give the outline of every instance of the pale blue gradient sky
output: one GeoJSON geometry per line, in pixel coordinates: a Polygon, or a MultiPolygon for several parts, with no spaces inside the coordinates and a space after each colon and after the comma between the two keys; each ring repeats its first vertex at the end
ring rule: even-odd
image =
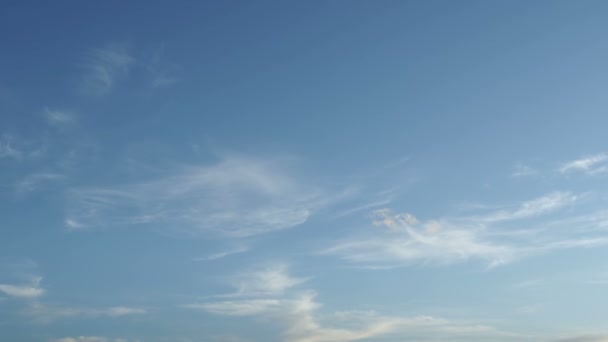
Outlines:
{"type": "Polygon", "coordinates": [[[306,342],[384,341],[608,341],[608,208],[607,89],[608,81],[608,2],[598,1],[256,1],[40,2],[10,2],[0,5],[0,323],[0,340],[20,342],[218,342],[269,341],[306,342]]]}

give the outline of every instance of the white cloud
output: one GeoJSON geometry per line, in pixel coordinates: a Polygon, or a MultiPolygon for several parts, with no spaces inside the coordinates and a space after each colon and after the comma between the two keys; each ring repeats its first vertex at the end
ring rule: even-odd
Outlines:
{"type": "Polygon", "coordinates": [[[194,309],[200,309],[213,314],[231,316],[247,316],[270,312],[270,311],[278,309],[282,303],[276,299],[247,299],[249,300],[228,301],[205,303],[201,303],[184,305],[184,307],[194,309]]]}
{"type": "Polygon", "coordinates": [[[606,172],[608,171],[608,154],[603,153],[595,155],[583,157],[583,158],[568,162],[562,165],[559,169],[560,172],[564,174],[574,172],[584,172],[588,174],[594,174],[606,172]]]}
{"type": "MultiPolygon", "coordinates": [[[[355,341],[384,336],[392,336],[397,340],[412,340],[407,338],[427,335],[431,341],[442,336],[474,336],[486,334],[494,337],[501,336],[510,336],[489,326],[450,321],[445,319],[426,316],[402,317],[383,316],[373,312],[339,312],[329,315],[323,315],[322,323],[318,312],[322,305],[315,301],[316,295],[313,291],[305,291],[299,294],[290,294],[283,291],[257,291],[258,283],[253,286],[256,290],[250,294],[263,293],[264,297],[247,298],[225,301],[185,305],[186,308],[202,310],[211,314],[227,316],[249,316],[262,318],[280,323],[282,327],[282,340],[288,342],[342,342],[355,341]]],[[[281,278],[292,278],[283,270],[281,278]]],[[[286,288],[290,286],[280,286],[286,288]]]]}
{"type": "Polygon", "coordinates": [[[46,323],[60,319],[71,318],[73,317],[86,318],[107,317],[114,318],[137,315],[143,315],[148,313],[146,309],[120,306],[105,308],[79,308],[50,305],[39,302],[33,302],[24,310],[24,314],[31,316],[34,320],[42,323],[46,323]]]}
{"type": "Polygon", "coordinates": [[[4,134],[0,138],[0,159],[7,158],[17,159],[21,159],[24,153],[19,146],[20,145],[12,135],[4,134]]]}
{"type": "Polygon", "coordinates": [[[287,265],[283,263],[276,263],[271,265],[250,270],[229,278],[229,284],[236,289],[235,296],[261,296],[278,295],[283,294],[286,290],[306,282],[308,278],[295,278],[289,275],[289,269],[287,265]]]}
{"type": "Polygon", "coordinates": [[[511,175],[514,178],[518,178],[529,177],[533,176],[538,175],[539,171],[527,165],[521,163],[517,163],[519,164],[516,164],[511,175]]]}
{"type": "Polygon", "coordinates": [[[554,341],[556,342],[608,342],[608,335],[596,334],[598,335],[592,334],[594,335],[584,335],[561,338],[554,341]]]}
{"type": "Polygon", "coordinates": [[[53,110],[45,108],[44,114],[46,119],[51,125],[58,126],[62,126],[70,124],[74,122],[74,117],[73,113],[63,110],[53,110]]]}
{"type": "Polygon", "coordinates": [[[239,246],[228,250],[216,253],[210,255],[205,257],[194,258],[193,260],[198,261],[209,261],[221,259],[232,255],[244,253],[249,251],[251,249],[247,246],[239,246]]]}
{"type": "Polygon", "coordinates": [[[129,315],[135,315],[146,314],[147,312],[146,310],[138,308],[122,307],[112,307],[107,309],[99,311],[100,315],[107,315],[113,317],[117,317],[129,315]]]}
{"type": "Polygon", "coordinates": [[[86,71],[83,77],[82,90],[84,93],[96,96],[101,96],[110,93],[115,84],[117,79],[126,75],[131,67],[136,61],[127,51],[126,47],[121,45],[113,44],[105,47],[90,50],[87,54],[87,58],[85,67],[86,71]]]}
{"type": "Polygon", "coordinates": [[[563,217],[561,210],[567,206],[574,206],[581,197],[567,192],[554,192],[510,208],[496,209],[481,208],[482,213],[461,217],[445,217],[421,222],[412,214],[395,214],[387,208],[374,211],[373,225],[386,229],[373,231],[368,229],[362,233],[334,242],[330,247],[323,250],[322,254],[337,256],[349,262],[368,268],[388,268],[405,266],[417,263],[447,264],[472,260],[482,261],[491,267],[539,254],[559,250],[582,248],[591,248],[608,245],[608,237],[605,232],[606,223],[605,214],[601,212],[589,213],[574,217],[563,217]],[[556,220],[538,220],[538,217],[551,214],[559,216],[556,220]]]}
{"type": "Polygon", "coordinates": [[[573,203],[578,199],[578,196],[568,192],[553,192],[539,198],[524,202],[515,210],[508,210],[508,209],[496,211],[484,217],[483,220],[490,222],[522,219],[536,216],[548,213],[573,203]]]}
{"type": "Polygon", "coordinates": [[[34,173],[26,176],[19,181],[15,186],[16,192],[20,194],[25,194],[33,192],[38,190],[46,186],[50,183],[55,182],[61,180],[66,177],[58,173],[50,172],[41,172],[39,173],[34,173]]]}
{"type": "Polygon", "coordinates": [[[51,342],[127,342],[127,340],[122,338],[111,338],[95,336],[78,336],[76,337],[66,337],[57,339],[53,339],[49,341],[51,342]]]}
{"type": "Polygon", "coordinates": [[[0,284],[0,292],[4,293],[4,294],[9,296],[30,299],[36,298],[41,296],[45,293],[44,289],[40,287],[40,283],[42,278],[38,277],[34,277],[31,284],[23,285],[0,284]]]}
{"type": "Polygon", "coordinates": [[[386,227],[389,231],[349,239],[339,242],[323,252],[327,254],[336,255],[349,261],[365,265],[369,267],[391,267],[410,264],[414,262],[427,262],[450,263],[472,259],[481,259],[492,265],[497,265],[508,262],[514,258],[514,250],[510,247],[483,240],[481,233],[473,227],[463,228],[453,225],[446,221],[442,222],[437,220],[421,223],[411,214],[393,214],[389,209],[375,211],[375,225],[386,227]]]}
{"type": "Polygon", "coordinates": [[[313,213],[328,204],[332,199],[321,191],[303,183],[292,176],[278,163],[273,161],[235,157],[228,157],[213,165],[184,167],[163,178],[150,181],[107,188],[95,188],[75,189],[70,192],[71,203],[67,220],[69,228],[88,228],[146,224],[162,224],[173,232],[193,235],[212,232],[233,237],[245,237],[290,228],[306,222],[313,213]]]}

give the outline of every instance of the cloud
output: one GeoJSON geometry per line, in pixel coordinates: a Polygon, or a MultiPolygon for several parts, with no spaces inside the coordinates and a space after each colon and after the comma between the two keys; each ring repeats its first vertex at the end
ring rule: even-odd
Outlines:
{"type": "Polygon", "coordinates": [[[127,342],[127,340],[122,338],[116,338],[114,339],[105,337],[91,336],[78,336],[76,337],[66,337],[57,339],[53,339],[49,341],[52,342],[127,342]]]}
{"type": "Polygon", "coordinates": [[[49,123],[54,126],[63,126],[71,124],[75,121],[74,115],[71,112],[63,110],[52,110],[45,107],[44,114],[46,119],[49,123]]]}
{"type": "Polygon", "coordinates": [[[239,246],[234,248],[207,256],[205,257],[195,258],[192,260],[199,261],[211,261],[220,259],[237,254],[248,252],[251,249],[247,246],[239,246]]]}
{"type": "Polygon", "coordinates": [[[608,342],[608,335],[584,335],[580,336],[568,337],[555,340],[555,342],[608,342]]]}
{"type": "Polygon", "coordinates": [[[91,49],[86,56],[86,63],[85,67],[86,71],[83,77],[82,86],[82,91],[87,94],[95,96],[101,96],[106,95],[111,92],[117,80],[118,79],[125,76],[136,61],[127,51],[126,47],[118,44],[112,44],[102,48],[91,49]]]}
{"type": "Polygon", "coordinates": [[[263,267],[259,267],[255,269],[247,271],[229,278],[229,284],[236,289],[234,296],[270,296],[283,294],[286,290],[306,282],[308,278],[296,278],[289,275],[289,269],[286,263],[276,263],[263,267]]]}
{"type": "Polygon", "coordinates": [[[200,309],[217,315],[236,316],[248,316],[262,313],[266,313],[280,308],[281,301],[274,299],[251,299],[249,300],[227,301],[208,303],[201,303],[184,305],[184,307],[194,309],[200,309]]]}
{"type": "Polygon", "coordinates": [[[596,174],[606,172],[608,171],[608,154],[603,153],[590,156],[583,157],[583,158],[568,162],[564,164],[559,168],[559,172],[565,174],[575,172],[583,172],[589,174],[596,174]]]}
{"type": "Polygon", "coordinates": [[[517,178],[529,177],[533,176],[538,175],[539,171],[529,166],[519,163],[517,164],[516,164],[510,177],[517,178]]]}
{"type": "Polygon", "coordinates": [[[275,161],[235,157],[228,157],[213,165],[182,167],[166,176],[154,180],[103,188],[83,188],[70,191],[70,201],[69,214],[66,220],[69,229],[77,229],[137,225],[161,225],[176,233],[194,235],[214,232],[225,236],[241,238],[291,228],[306,222],[311,215],[331,202],[332,198],[321,191],[296,179],[275,161]]]}
{"type": "Polygon", "coordinates": [[[35,321],[42,323],[48,323],[56,320],[75,317],[83,318],[93,318],[102,317],[117,318],[126,316],[141,315],[147,314],[148,310],[140,308],[136,308],[120,306],[105,308],[78,308],[50,305],[39,302],[33,302],[22,312],[25,314],[32,317],[35,321]]]}
{"type": "Polygon", "coordinates": [[[388,209],[374,211],[374,225],[388,228],[388,230],[371,236],[357,237],[342,241],[327,249],[322,253],[338,256],[348,261],[366,265],[370,267],[392,267],[419,262],[451,263],[473,259],[481,259],[492,265],[504,264],[514,258],[514,250],[510,247],[485,241],[477,230],[461,228],[450,223],[433,220],[421,223],[412,214],[394,214],[388,209]]]}
{"type": "Polygon", "coordinates": [[[15,186],[16,192],[20,194],[25,194],[37,191],[46,186],[50,183],[55,182],[61,180],[65,178],[65,176],[57,173],[49,172],[40,172],[31,174],[21,179],[15,186]]]}
{"type": "Polygon", "coordinates": [[[553,192],[539,198],[524,202],[515,210],[500,210],[492,213],[484,217],[483,220],[490,222],[513,220],[528,218],[548,213],[573,203],[578,199],[578,196],[568,192],[553,192]]]}
{"type": "MultiPolygon", "coordinates": [[[[401,317],[384,316],[373,312],[338,312],[324,316],[323,322],[318,313],[322,305],[316,301],[316,292],[308,290],[295,294],[285,291],[293,287],[294,281],[286,281],[290,285],[285,285],[285,279],[294,279],[288,273],[286,269],[281,269],[278,284],[282,291],[259,291],[257,280],[254,281],[254,291],[249,292],[250,295],[244,298],[227,301],[191,304],[183,307],[205,311],[210,314],[226,316],[248,316],[260,318],[280,323],[282,327],[282,341],[291,342],[340,342],[355,341],[384,336],[394,336],[396,340],[406,340],[412,337],[420,337],[422,332],[434,339],[441,336],[464,336],[484,334],[495,336],[504,336],[508,335],[489,326],[451,321],[444,319],[427,316],[401,317]]],[[[276,275],[264,278],[277,279],[276,275]]]]}
{"type": "Polygon", "coordinates": [[[17,159],[21,159],[24,153],[19,146],[20,145],[12,135],[4,134],[0,138],[0,159],[7,158],[17,159]]]}
{"type": "Polygon", "coordinates": [[[43,278],[35,277],[31,284],[25,285],[20,285],[0,284],[0,291],[6,295],[13,297],[23,298],[28,299],[33,299],[41,296],[45,293],[44,289],[40,287],[40,283],[43,278]]]}
{"type": "Polygon", "coordinates": [[[387,208],[374,211],[372,224],[383,229],[372,230],[368,229],[356,235],[336,241],[329,247],[320,252],[325,255],[333,255],[351,263],[368,268],[391,268],[411,265],[416,263],[449,264],[474,260],[482,261],[489,267],[493,267],[531,256],[558,250],[582,248],[590,248],[608,245],[608,237],[605,233],[605,215],[601,213],[589,213],[572,218],[563,217],[553,220],[537,220],[538,217],[551,214],[558,215],[563,208],[570,205],[574,206],[581,197],[567,192],[553,192],[543,196],[505,209],[481,208],[482,213],[459,217],[442,217],[425,221],[420,221],[410,213],[396,214],[387,208]]]}

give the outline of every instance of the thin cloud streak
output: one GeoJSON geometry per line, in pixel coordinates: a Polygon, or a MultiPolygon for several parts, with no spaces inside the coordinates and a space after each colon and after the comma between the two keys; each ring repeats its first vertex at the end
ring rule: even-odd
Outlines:
{"type": "Polygon", "coordinates": [[[421,222],[412,214],[396,214],[387,208],[374,211],[373,225],[384,229],[364,232],[359,235],[336,241],[329,247],[321,251],[321,255],[332,255],[365,268],[374,268],[378,269],[400,267],[421,263],[440,264],[444,265],[473,260],[481,261],[491,268],[535,255],[560,250],[590,248],[608,245],[608,238],[601,226],[605,221],[596,218],[601,214],[591,214],[585,217],[585,222],[577,218],[576,230],[572,229],[569,218],[561,218],[555,221],[528,222],[542,215],[558,214],[559,210],[576,203],[580,197],[569,192],[553,192],[539,198],[524,202],[514,209],[493,210],[486,214],[452,218],[447,217],[421,222]],[[512,228],[513,221],[517,221],[520,228],[512,228]]]}
{"type": "Polygon", "coordinates": [[[162,225],[170,228],[172,232],[190,235],[214,233],[233,238],[242,238],[295,227],[307,221],[311,215],[331,203],[334,199],[322,191],[306,184],[293,177],[275,161],[233,157],[229,157],[213,165],[184,167],[163,178],[150,181],[104,188],[83,188],[70,191],[70,206],[66,223],[69,229],[75,230],[91,228],[137,225],[162,225]]]}
{"type": "Polygon", "coordinates": [[[233,255],[244,253],[248,252],[251,249],[247,246],[241,246],[221,252],[209,255],[210,256],[195,258],[192,260],[199,261],[210,261],[222,259],[233,255]]]}
{"type": "MultiPolygon", "coordinates": [[[[382,316],[373,312],[338,312],[331,315],[324,315],[326,322],[322,322],[317,313],[322,305],[316,301],[316,292],[308,290],[296,294],[284,291],[273,291],[264,293],[260,298],[260,291],[252,291],[248,297],[234,300],[184,305],[184,308],[199,310],[215,315],[239,317],[257,317],[280,322],[283,327],[282,340],[288,342],[342,342],[355,341],[384,336],[393,336],[401,340],[417,336],[427,335],[430,340],[446,334],[465,337],[472,336],[513,337],[517,335],[501,332],[490,326],[455,322],[444,319],[427,316],[401,317],[382,316]]],[[[288,269],[280,269],[281,277],[268,277],[270,287],[279,287],[285,290],[290,289],[295,286],[284,286],[285,282],[280,279],[296,279],[289,275],[288,269]],[[278,280],[279,285],[273,283],[273,278],[278,280]]],[[[259,287],[255,280],[253,288],[259,287]]],[[[247,271],[245,275],[251,274],[247,271]]]]}
{"type": "Polygon", "coordinates": [[[110,93],[115,85],[117,79],[126,75],[129,71],[135,60],[127,51],[126,47],[114,43],[103,48],[98,48],[88,51],[87,55],[87,59],[85,67],[86,71],[83,77],[82,86],[82,91],[86,94],[99,97],[110,93]]]}
{"type": "Polygon", "coordinates": [[[44,295],[45,291],[44,289],[40,287],[41,277],[34,277],[31,284],[24,285],[4,284],[0,284],[0,291],[6,295],[13,297],[28,299],[33,299],[44,295]]]}
{"type": "Polygon", "coordinates": [[[603,153],[585,157],[565,163],[559,168],[559,172],[566,174],[574,172],[583,172],[591,175],[601,173],[608,172],[608,154],[603,153]]]}

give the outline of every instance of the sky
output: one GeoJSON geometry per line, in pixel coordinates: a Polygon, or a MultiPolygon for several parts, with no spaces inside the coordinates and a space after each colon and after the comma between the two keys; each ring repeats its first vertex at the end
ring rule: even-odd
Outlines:
{"type": "Polygon", "coordinates": [[[152,1],[3,1],[0,5],[0,326],[0,340],[18,342],[381,342],[494,341],[607,342],[608,336],[608,152],[606,129],[608,125],[608,1],[393,1],[152,1]]]}

